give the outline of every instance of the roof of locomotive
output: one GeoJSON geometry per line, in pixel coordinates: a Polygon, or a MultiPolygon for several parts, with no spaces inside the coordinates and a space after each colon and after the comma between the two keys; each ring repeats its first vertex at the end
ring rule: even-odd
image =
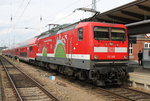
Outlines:
{"type": "Polygon", "coordinates": [[[45,38],[51,36],[65,32],[73,29],[78,28],[89,25],[90,23],[90,25],[94,25],[94,26],[96,25],[101,26],[112,27],[116,27],[127,28],[122,24],[117,24],[107,23],[99,22],[83,21],[79,21],[81,22],[77,22],[72,24],[66,24],[60,25],[56,27],[51,29],[51,30],[46,31],[37,36],[36,36],[33,38],[25,41],[21,43],[17,44],[9,49],[19,48],[27,46],[30,46],[36,44],[36,41],[39,39],[45,38]]]}
{"type": "Polygon", "coordinates": [[[73,23],[75,24],[66,24],[60,25],[56,27],[46,31],[42,33],[38,36],[36,36],[40,39],[51,36],[58,34],[63,32],[68,31],[72,29],[74,29],[77,24],[78,23],[73,23]]]}
{"type": "Polygon", "coordinates": [[[116,27],[127,28],[122,24],[116,24],[108,23],[98,22],[84,21],[86,22],[82,21],[84,22],[81,21],[79,22],[78,22],[71,24],[66,24],[60,25],[54,28],[52,28],[52,29],[42,33],[37,37],[40,39],[41,39],[51,36],[65,32],[73,29],[85,26],[90,24],[91,25],[92,24],[101,26],[105,26],[110,27],[111,26],[112,27],[116,27]]]}
{"type": "Polygon", "coordinates": [[[79,22],[81,23],[77,24],[76,28],[82,27],[85,26],[89,25],[93,26],[91,25],[96,26],[100,26],[111,27],[115,27],[126,28],[126,26],[122,24],[115,24],[111,23],[99,22],[79,22]]]}

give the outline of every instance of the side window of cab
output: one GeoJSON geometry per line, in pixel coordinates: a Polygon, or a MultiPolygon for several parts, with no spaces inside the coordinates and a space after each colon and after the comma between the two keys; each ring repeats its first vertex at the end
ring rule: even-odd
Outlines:
{"type": "Polygon", "coordinates": [[[29,48],[30,52],[33,52],[33,47],[31,45],[29,48]]]}
{"type": "Polygon", "coordinates": [[[78,41],[82,41],[83,39],[83,28],[79,28],[78,31],[78,41]]]}

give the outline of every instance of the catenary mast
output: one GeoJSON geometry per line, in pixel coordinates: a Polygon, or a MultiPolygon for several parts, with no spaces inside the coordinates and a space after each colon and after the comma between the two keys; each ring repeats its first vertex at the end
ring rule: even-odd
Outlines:
{"type": "MultiPolygon", "coordinates": [[[[96,11],[96,0],[92,0],[92,9],[96,11]]],[[[93,11],[92,15],[96,14],[94,13],[93,11]]]]}

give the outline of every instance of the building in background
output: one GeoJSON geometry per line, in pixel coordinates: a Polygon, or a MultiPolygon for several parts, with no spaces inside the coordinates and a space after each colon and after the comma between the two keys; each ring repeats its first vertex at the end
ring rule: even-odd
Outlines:
{"type": "Polygon", "coordinates": [[[0,50],[8,48],[4,46],[5,47],[0,47],[0,50]]]}
{"type": "Polygon", "coordinates": [[[150,48],[150,36],[146,35],[148,34],[144,34],[142,35],[138,35],[129,37],[129,59],[135,63],[138,63],[138,53],[140,49],[142,52],[143,48],[150,48]]]}

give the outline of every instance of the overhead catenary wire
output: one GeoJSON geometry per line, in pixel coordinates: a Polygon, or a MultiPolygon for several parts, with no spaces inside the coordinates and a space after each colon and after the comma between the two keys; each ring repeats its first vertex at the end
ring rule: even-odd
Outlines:
{"type": "MultiPolygon", "coordinates": [[[[11,11],[10,9],[11,13],[10,18],[11,23],[12,22],[14,21],[16,16],[17,16],[18,11],[22,6],[25,0],[22,0],[21,4],[18,6],[17,10],[13,15],[12,11],[13,7],[13,3],[12,0],[10,2],[11,11]]],[[[11,25],[8,29],[8,30],[12,29],[10,28],[14,26],[12,26],[11,25]]],[[[13,25],[13,23],[10,24],[13,25]]]]}
{"type": "MultiPolygon", "coordinates": [[[[29,5],[31,1],[32,0],[29,0],[26,6],[23,11],[19,17],[18,22],[17,20],[16,25],[18,24],[24,14],[24,13],[29,5]]],[[[79,0],[76,0],[70,4],[59,11],[60,12],[64,10],[65,9],[70,8],[67,6],[75,4],[79,2],[79,0]]],[[[40,21],[44,20],[43,19],[42,15],[40,13],[40,21]]],[[[72,13],[65,16],[66,17],[70,17],[68,16],[73,14],[72,13]]],[[[19,7],[23,4],[24,0],[23,0],[20,6],[19,7]]],[[[91,5],[93,4],[90,4],[90,5],[84,6],[87,7],[91,5]]],[[[100,0],[95,1],[98,2],[102,0],[100,0]]],[[[62,20],[64,18],[63,16],[62,20]]],[[[48,18],[48,17],[47,16],[47,18],[48,18]]],[[[11,17],[11,19],[12,19],[12,18],[11,17]]],[[[46,18],[45,17],[45,19],[46,19],[46,18]]]]}
{"type": "Polygon", "coordinates": [[[12,12],[13,6],[12,8],[13,4],[12,6],[12,0],[10,2],[11,9],[10,12],[11,10],[10,20],[12,23],[13,18],[12,15],[13,17],[12,12]]]}
{"type": "MultiPolygon", "coordinates": [[[[12,26],[9,26],[11,27],[7,30],[11,29],[15,29],[15,28],[19,22],[26,10],[31,1],[32,0],[29,0],[27,4],[20,15],[18,21],[17,19],[16,23],[14,23],[14,26],[12,22],[11,24],[12,26]]],[[[11,22],[12,20],[15,21],[13,20],[14,18],[12,16],[12,10],[11,12],[11,22]]],[[[23,0],[19,7],[23,4],[24,0],[23,0]]],[[[12,8],[12,0],[11,1],[11,5],[10,3],[11,6],[11,10],[12,8]]],[[[17,13],[17,10],[14,16],[15,17],[17,13]]],[[[18,9],[19,9],[19,8],[18,7],[18,9]]]]}
{"type": "MultiPolygon", "coordinates": [[[[31,0],[28,1],[27,5],[25,6],[25,8],[23,9],[23,11],[19,17],[17,22],[17,20],[15,26],[17,26],[18,23],[18,24],[24,14],[31,1],[31,0]]],[[[59,11],[59,12],[63,11],[65,9],[69,8],[68,6],[71,5],[75,4],[79,2],[79,0],[76,0],[73,2],[59,11]]],[[[55,23],[57,21],[63,20],[64,18],[66,18],[72,15],[73,13],[67,15],[66,16],[55,21],[55,23]]],[[[43,18],[42,15],[40,14],[40,21],[43,21],[43,18]]],[[[19,7],[23,4],[24,0],[22,2],[19,7]]],[[[93,4],[88,5],[84,7],[87,7],[93,4]]],[[[102,1],[101,0],[98,0],[96,2],[102,1]]],[[[41,1],[41,0],[40,1],[41,1]]],[[[41,6],[41,5],[40,5],[41,6]]],[[[41,7],[40,8],[41,8],[41,7]]],[[[14,27],[15,28],[15,27],[14,27]]]]}
{"type": "Polygon", "coordinates": [[[75,13],[76,12],[71,12],[71,13],[59,19],[58,19],[55,21],[53,22],[55,23],[63,19],[67,19],[65,18],[69,17],[75,13]]]}
{"type": "Polygon", "coordinates": [[[15,18],[16,17],[18,12],[23,5],[25,0],[22,0],[22,1],[18,7],[15,13],[14,14],[14,20],[15,18]]]}
{"type": "Polygon", "coordinates": [[[40,1],[40,21],[41,23],[43,19],[42,15],[41,11],[42,13],[42,0],[38,0],[40,1]]]}
{"type": "MultiPolygon", "coordinates": [[[[71,17],[69,16],[73,15],[74,12],[75,14],[74,10],[73,12],[59,19],[53,22],[55,23],[62,20],[67,19],[67,17],[71,17]]],[[[84,8],[88,7],[92,5],[93,5],[93,1],[92,3],[88,5],[83,7],[84,8]]],[[[97,0],[96,3],[100,2],[102,0],[97,0]]],[[[53,20],[54,19],[50,20],[53,21],[53,20]]],[[[66,6],[66,8],[67,8],[67,7],[66,6]]]]}
{"type": "MultiPolygon", "coordinates": [[[[89,7],[89,6],[93,5],[93,1],[92,3],[84,7],[89,7]]],[[[97,3],[101,1],[102,0],[98,0],[94,3],[97,3]]]]}
{"type": "Polygon", "coordinates": [[[19,17],[18,22],[15,24],[17,25],[21,19],[25,12],[31,1],[32,0],[29,0],[27,3],[27,4],[23,10],[23,11],[19,17]]]}
{"type": "MultiPolygon", "coordinates": [[[[12,34],[14,30],[19,23],[23,16],[26,10],[30,4],[31,0],[28,0],[27,3],[24,8],[23,8],[23,3],[24,4],[26,0],[22,0],[22,1],[16,10],[16,11],[13,15],[12,12],[13,7],[12,9],[12,7],[13,3],[12,5],[13,1],[14,0],[11,0],[10,4],[11,6],[11,15],[10,19],[11,21],[11,25],[9,29],[8,28],[8,33],[11,33],[12,36],[14,34],[12,34]],[[22,8],[22,12],[19,12],[22,14],[18,14],[20,9],[21,9],[22,6],[23,10],[22,8]]],[[[44,20],[43,19],[41,12],[40,13],[40,21],[44,20]]],[[[71,5],[77,2],[79,0],[74,0],[76,1],[71,4],[71,5]]],[[[70,15],[72,14],[70,14],[66,16],[64,17],[66,17],[70,15]]],[[[68,7],[63,8],[65,9],[68,7]]],[[[40,5],[41,7],[41,2],[40,5]]],[[[61,10],[62,12],[62,9],[61,10]]]]}
{"type": "MultiPolygon", "coordinates": [[[[28,0],[28,1],[22,12],[21,12],[20,16],[18,16],[18,18],[15,20],[15,23],[13,28],[15,29],[16,27],[19,23],[22,18],[26,10],[30,4],[31,2],[31,0],[28,0]]],[[[59,12],[62,12],[63,10],[69,9],[69,6],[71,5],[71,6],[78,3],[80,3],[79,0],[76,0],[67,6],[65,6],[63,9],[60,10],[59,12]]],[[[67,14],[67,15],[59,19],[57,19],[54,22],[57,22],[66,19],[75,13],[74,12],[71,12],[70,14],[67,14]]],[[[16,17],[18,10],[24,3],[26,0],[22,0],[21,4],[20,5],[18,8],[15,14],[15,17],[16,17]]],[[[43,16],[42,16],[42,13],[40,12],[40,21],[43,21],[43,16]]],[[[92,4],[85,6],[87,7],[93,4],[92,4]]],[[[96,2],[99,2],[100,0],[97,0],[96,2]]],[[[41,8],[41,7],[40,7],[41,8]]],[[[19,15],[19,14],[18,14],[19,15]]],[[[12,16],[11,16],[12,17],[12,16]]],[[[45,20],[45,19],[44,19],[45,20]]]]}
{"type": "MultiPolygon", "coordinates": [[[[12,40],[13,40],[13,43],[15,43],[15,34],[13,32],[14,31],[19,22],[23,16],[27,8],[29,5],[30,4],[31,0],[29,0],[24,8],[18,19],[16,22],[14,22],[14,18],[12,17],[12,13],[11,13],[11,26],[8,28],[8,33],[11,33],[11,35],[13,35],[13,37],[12,37],[13,39],[12,40]],[[14,23],[14,24],[13,24],[14,23]],[[14,35],[13,34],[14,34],[14,35]]],[[[9,41],[9,48],[11,46],[9,41]]],[[[12,6],[12,2],[11,2],[11,6],[12,6]]],[[[9,38],[10,41],[11,39],[9,38]]],[[[9,37],[10,37],[10,34],[9,37]]],[[[23,3],[23,2],[22,2],[23,3]]],[[[22,4],[21,5],[22,5],[22,4]]],[[[15,15],[16,16],[16,15],[15,15]]]]}
{"type": "Polygon", "coordinates": [[[10,34],[12,31],[11,30],[13,18],[13,13],[12,12],[13,6],[13,2],[14,1],[10,0],[10,25],[7,31],[8,34],[9,32],[8,37],[9,42],[8,40],[8,46],[10,46],[10,37],[11,39],[10,34]]]}
{"type": "MultiPolygon", "coordinates": [[[[67,5],[63,8],[56,12],[56,14],[57,14],[63,11],[63,10],[70,9],[68,8],[73,6],[72,5],[79,3],[79,0],[76,0],[70,4],[67,5]],[[71,5],[71,6],[70,7],[70,5],[71,5]]],[[[49,16],[44,19],[47,19],[51,16],[49,16]]]]}

